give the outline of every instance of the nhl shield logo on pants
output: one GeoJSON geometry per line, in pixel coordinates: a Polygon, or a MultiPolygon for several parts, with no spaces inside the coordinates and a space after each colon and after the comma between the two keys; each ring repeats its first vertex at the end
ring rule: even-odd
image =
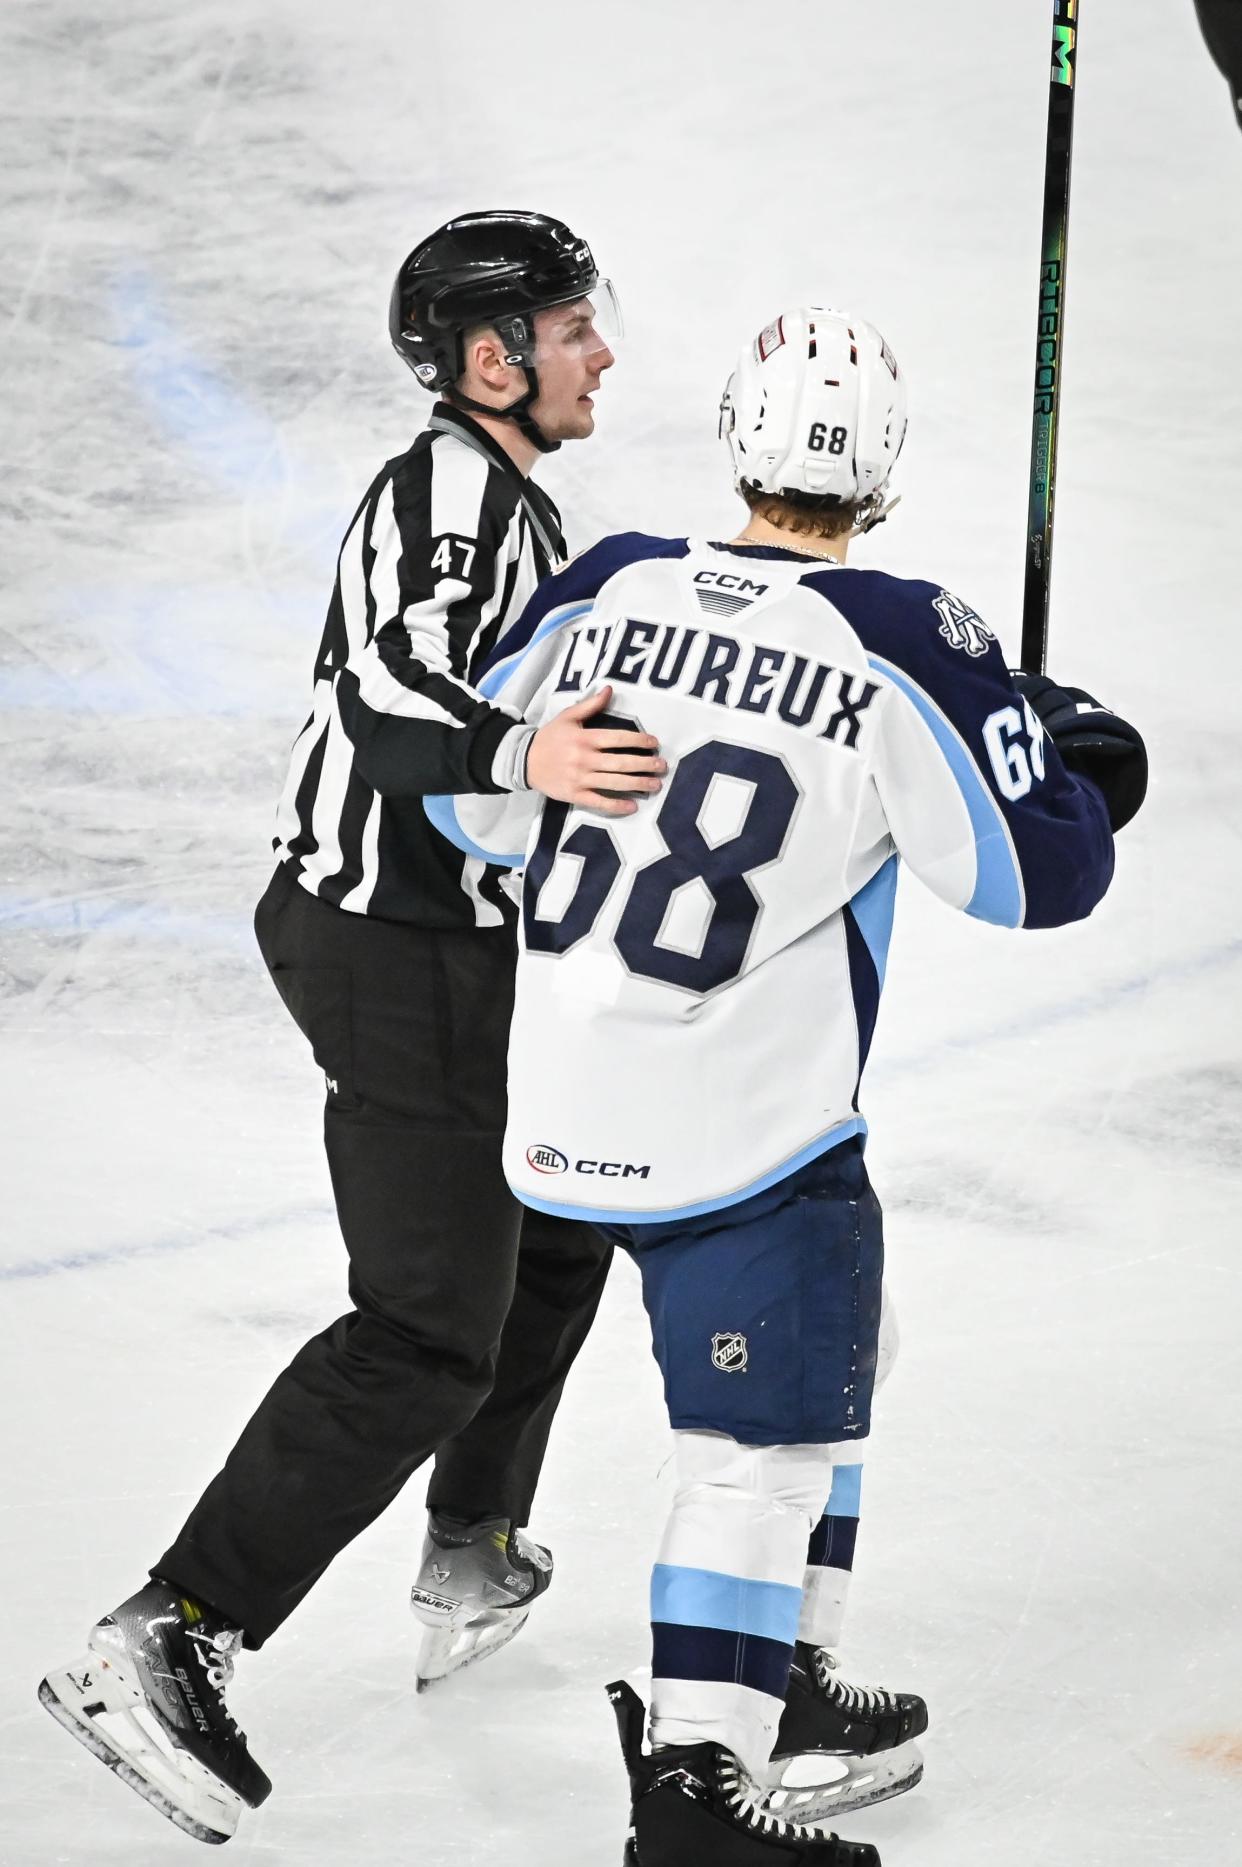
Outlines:
{"type": "Polygon", "coordinates": [[[712,1363],[718,1369],[727,1373],[741,1372],[746,1370],[748,1362],[748,1347],[745,1335],[736,1332],[716,1334],[712,1339],[712,1363]]]}

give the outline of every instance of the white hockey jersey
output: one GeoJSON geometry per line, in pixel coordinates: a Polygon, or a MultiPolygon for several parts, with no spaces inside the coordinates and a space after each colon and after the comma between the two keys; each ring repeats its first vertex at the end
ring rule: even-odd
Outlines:
{"type": "Polygon", "coordinates": [[[608,718],[656,734],[671,768],[663,790],[626,819],[605,818],[525,793],[428,799],[432,821],[470,853],[525,870],[504,1163],[510,1185],[525,1203],[555,1213],[632,1223],[676,1220],[745,1199],[866,1126],[857,1099],[884,978],[899,858],[947,903],[1004,926],[1051,926],[1088,915],[1112,879],[1113,842],[1100,790],[1067,772],[1011,680],[995,639],[974,611],[938,586],[810,560],[779,548],[729,546],[628,534],[606,539],[542,585],[481,679],[481,692],[539,724],[607,682],[615,691],[608,718]]]}

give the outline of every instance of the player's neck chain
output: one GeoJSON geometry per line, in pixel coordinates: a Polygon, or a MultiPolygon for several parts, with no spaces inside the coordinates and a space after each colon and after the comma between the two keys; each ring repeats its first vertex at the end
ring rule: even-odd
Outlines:
{"type": "Polygon", "coordinates": [[[754,548],[787,550],[797,555],[840,564],[842,560],[834,553],[826,551],[819,551],[800,545],[782,543],[778,545],[770,541],[740,538],[733,540],[730,548],[754,548]]]}

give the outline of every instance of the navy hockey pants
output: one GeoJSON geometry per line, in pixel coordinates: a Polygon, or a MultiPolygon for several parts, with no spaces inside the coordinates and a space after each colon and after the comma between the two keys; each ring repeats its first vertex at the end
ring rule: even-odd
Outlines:
{"type": "Polygon", "coordinates": [[[670,1422],[675,1429],[724,1433],[746,1446],[826,1444],[866,1438],[876,1371],[883,1277],[882,1214],[865,1169],[860,1141],[850,1139],[771,1187],[736,1205],[681,1221],[601,1227],[605,1234],[632,1254],[640,1270],[655,1354],[663,1375],[670,1422]]]}
{"type": "Polygon", "coordinates": [[[281,867],[258,906],[255,928],[271,977],[328,1079],[324,1138],[348,1261],[351,1310],[305,1346],[269,1390],[175,1542],[151,1571],[211,1604],[245,1630],[247,1646],[259,1646],[293,1610],[336,1554],[388,1506],[417,1467],[436,1454],[429,1504],[466,1520],[495,1514],[525,1524],[565,1377],[594,1319],[608,1268],[610,1248],[590,1227],[521,1210],[504,1183],[500,1159],[515,959],[514,935],[506,928],[440,932],[353,915],[316,900],[281,867]]]}

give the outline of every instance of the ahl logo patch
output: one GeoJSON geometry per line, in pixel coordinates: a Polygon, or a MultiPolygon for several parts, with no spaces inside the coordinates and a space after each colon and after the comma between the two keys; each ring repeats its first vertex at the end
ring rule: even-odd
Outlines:
{"type": "Polygon", "coordinates": [[[529,1147],[526,1154],[527,1163],[535,1171],[546,1174],[561,1174],[568,1171],[569,1164],[566,1156],[557,1149],[541,1144],[536,1144],[529,1147]]]}
{"type": "Polygon", "coordinates": [[[759,362],[766,362],[786,341],[783,329],[783,317],[763,329],[756,341],[756,355],[759,362]]]}
{"type": "Polygon", "coordinates": [[[712,1337],[712,1363],[719,1370],[727,1373],[744,1372],[748,1365],[748,1343],[744,1334],[734,1332],[717,1334],[712,1337]]]}
{"type": "Polygon", "coordinates": [[[959,599],[943,590],[933,601],[933,607],[941,618],[939,632],[951,647],[962,650],[972,657],[982,657],[997,638],[977,614],[959,599]]]}

